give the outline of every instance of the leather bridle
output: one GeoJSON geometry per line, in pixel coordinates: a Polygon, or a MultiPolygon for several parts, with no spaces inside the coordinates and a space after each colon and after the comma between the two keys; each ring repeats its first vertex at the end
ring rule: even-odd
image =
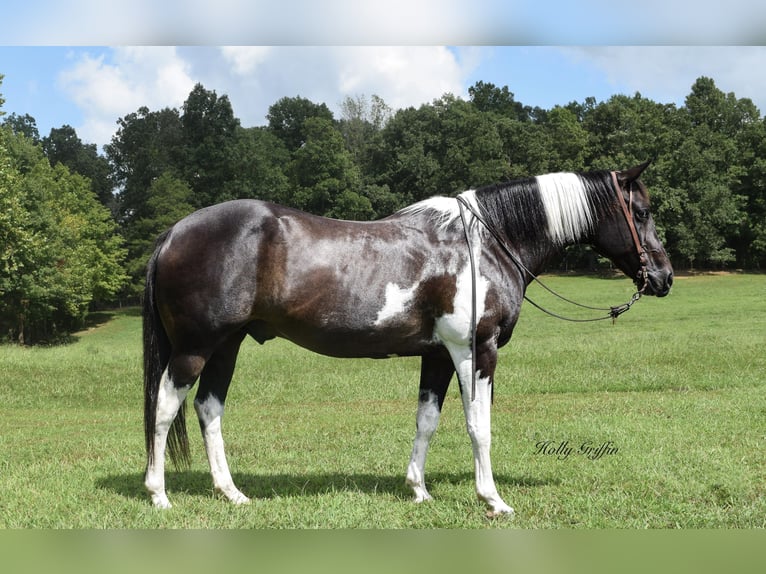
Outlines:
{"type": "Polygon", "coordinates": [[[647,269],[648,261],[646,248],[640,241],[633,217],[632,205],[633,189],[632,181],[629,185],[629,200],[627,206],[621,188],[616,171],[611,171],[611,177],[619,203],[628,225],[640,262],[640,268],[636,277],[640,282],[639,295],[644,292],[648,284],[648,273],[647,269]]]}

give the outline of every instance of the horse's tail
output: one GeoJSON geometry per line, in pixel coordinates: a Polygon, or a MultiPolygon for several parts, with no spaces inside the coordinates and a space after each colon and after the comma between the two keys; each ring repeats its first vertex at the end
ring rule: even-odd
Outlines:
{"type": "MultiPolygon", "coordinates": [[[[158,395],[163,373],[167,367],[171,352],[171,344],[160,318],[155,299],[155,285],[157,261],[161,249],[170,232],[164,232],[157,240],[155,250],[148,262],[143,302],[143,343],[144,365],[144,420],[145,444],[148,465],[154,460],[154,441],[158,395]]],[[[188,438],[185,419],[185,402],[183,402],[170,428],[167,441],[167,449],[171,460],[176,467],[189,465],[190,458],[188,438]]]]}

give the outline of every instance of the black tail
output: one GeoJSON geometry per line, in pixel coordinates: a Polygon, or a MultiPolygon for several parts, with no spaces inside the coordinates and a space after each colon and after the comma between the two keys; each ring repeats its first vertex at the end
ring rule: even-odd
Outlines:
{"type": "MultiPolygon", "coordinates": [[[[169,231],[159,236],[154,252],[148,262],[143,304],[144,391],[144,420],[145,442],[148,463],[154,460],[154,440],[158,394],[163,372],[168,364],[171,352],[171,344],[160,319],[155,300],[155,283],[157,259],[162,246],[167,238],[169,231]]],[[[181,466],[188,467],[190,459],[188,437],[186,429],[185,414],[186,406],[184,402],[173,422],[168,435],[167,447],[169,456],[176,468],[181,466]]]]}

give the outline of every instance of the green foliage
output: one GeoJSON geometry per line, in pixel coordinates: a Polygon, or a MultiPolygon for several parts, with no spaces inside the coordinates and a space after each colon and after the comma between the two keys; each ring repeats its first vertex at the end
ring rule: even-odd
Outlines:
{"type": "Polygon", "coordinates": [[[332,113],[325,104],[317,104],[299,96],[294,98],[286,97],[282,98],[270,107],[267,116],[269,130],[284,143],[288,150],[292,152],[300,148],[306,140],[306,132],[305,121],[311,118],[319,118],[332,122],[334,119],[332,113]]]}
{"type": "Polygon", "coordinates": [[[557,171],[578,171],[582,169],[588,148],[589,135],[573,111],[566,108],[558,106],[549,111],[543,124],[548,134],[548,141],[552,155],[551,162],[557,166],[557,171]]]}
{"type": "MultiPolygon", "coordinates": [[[[21,116],[15,113],[11,113],[3,122],[3,124],[9,127],[14,134],[19,135],[20,134],[36,143],[40,142],[39,132],[34,118],[28,114],[21,116]]],[[[0,100],[0,108],[2,105],[2,100],[0,100]]],[[[2,117],[3,113],[0,113],[0,117],[2,117]]],[[[2,79],[0,76],[0,83],[2,79]]]]}
{"type": "Polygon", "coordinates": [[[69,168],[71,172],[77,173],[89,179],[91,183],[91,188],[102,204],[110,207],[114,204],[113,187],[110,167],[106,158],[98,154],[95,144],[84,144],[77,135],[75,129],[68,125],[51,129],[50,135],[42,139],[42,148],[52,166],[61,163],[69,168]]]}
{"type": "Polygon", "coordinates": [[[234,198],[232,183],[240,166],[237,163],[238,156],[233,151],[237,143],[237,134],[241,123],[234,116],[228,96],[219,96],[213,91],[205,90],[201,84],[196,84],[183,105],[183,112],[180,118],[183,136],[183,153],[180,159],[180,168],[184,178],[194,192],[194,204],[199,207],[234,198]]]}
{"type": "Polygon", "coordinates": [[[114,180],[119,189],[118,204],[118,220],[123,227],[129,226],[134,219],[144,217],[149,189],[153,181],[166,171],[180,174],[184,149],[183,133],[180,116],[177,110],[168,108],[153,112],[145,107],[118,120],[118,129],[111,142],[103,148],[112,169],[114,180]]]}
{"type": "Polygon", "coordinates": [[[3,335],[25,344],[53,339],[80,326],[91,302],[110,300],[120,290],[125,278],[122,266],[124,253],[110,212],[100,204],[91,190],[89,180],[71,172],[61,163],[52,168],[41,148],[3,127],[1,141],[14,140],[13,148],[0,144],[0,159],[4,176],[0,184],[1,209],[0,232],[5,247],[0,265],[0,325],[3,335]],[[36,162],[30,166],[30,158],[37,156],[36,162]],[[23,163],[24,171],[20,171],[17,161],[23,163]]]}
{"type": "Polygon", "coordinates": [[[153,250],[157,236],[169,228],[176,222],[196,210],[192,203],[193,191],[185,182],[169,172],[165,172],[153,181],[148,190],[146,205],[142,216],[136,219],[125,230],[127,257],[125,268],[131,282],[127,294],[132,297],[139,297],[142,291],[145,274],[145,266],[153,250]]]}
{"type": "Polygon", "coordinates": [[[361,180],[359,171],[345,146],[342,135],[336,130],[331,121],[320,117],[310,117],[303,124],[304,143],[292,153],[292,161],[288,169],[291,185],[294,192],[294,206],[313,213],[332,216],[341,215],[336,208],[336,202],[340,200],[368,217],[372,211],[370,202],[358,194],[361,180]]]}

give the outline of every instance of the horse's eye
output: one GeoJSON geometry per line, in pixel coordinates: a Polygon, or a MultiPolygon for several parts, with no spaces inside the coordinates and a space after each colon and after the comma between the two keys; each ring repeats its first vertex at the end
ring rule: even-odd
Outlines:
{"type": "Polygon", "coordinates": [[[636,217],[640,222],[644,222],[648,220],[650,216],[650,211],[647,209],[641,209],[636,212],[636,217]]]}

